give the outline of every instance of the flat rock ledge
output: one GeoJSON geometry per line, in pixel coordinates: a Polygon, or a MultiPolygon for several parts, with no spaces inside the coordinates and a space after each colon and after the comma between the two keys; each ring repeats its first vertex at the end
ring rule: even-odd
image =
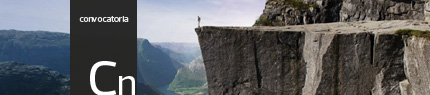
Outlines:
{"type": "Polygon", "coordinates": [[[276,27],[222,27],[206,26],[194,29],[198,35],[208,79],[209,95],[246,95],[332,95],[336,94],[347,95],[367,95],[371,94],[376,95],[425,95],[430,93],[430,46],[430,40],[425,38],[411,37],[394,34],[397,29],[403,29],[430,30],[430,24],[424,21],[404,20],[396,20],[392,21],[366,21],[342,23],[334,23],[288,26],[276,27]]]}

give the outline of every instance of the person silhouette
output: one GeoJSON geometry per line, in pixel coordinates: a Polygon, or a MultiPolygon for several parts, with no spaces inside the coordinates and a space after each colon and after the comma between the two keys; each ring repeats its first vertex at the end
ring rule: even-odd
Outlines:
{"type": "Polygon", "coordinates": [[[201,19],[198,15],[198,27],[200,27],[200,23],[201,19]]]}

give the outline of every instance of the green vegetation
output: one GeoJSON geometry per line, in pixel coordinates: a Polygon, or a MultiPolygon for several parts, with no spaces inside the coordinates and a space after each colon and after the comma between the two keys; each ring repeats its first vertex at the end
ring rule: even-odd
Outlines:
{"type": "Polygon", "coordinates": [[[176,92],[180,92],[180,94],[188,95],[192,95],[205,94],[203,93],[207,92],[208,88],[206,86],[205,88],[199,87],[192,87],[190,88],[179,88],[174,91],[176,92]]]}
{"type": "Polygon", "coordinates": [[[207,92],[207,87],[205,91],[205,87],[201,87],[208,81],[206,81],[206,77],[205,72],[193,72],[189,69],[187,68],[182,68],[178,70],[178,73],[173,81],[169,86],[168,90],[176,92],[179,92],[186,95],[194,95],[201,92],[207,92]]]}
{"type": "Polygon", "coordinates": [[[402,35],[414,36],[418,37],[429,38],[430,40],[430,31],[413,30],[411,29],[400,29],[396,31],[395,34],[402,35]]]}
{"type": "Polygon", "coordinates": [[[257,20],[256,20],[255,24],[259,25],[268,26],[273,26],[273,23],[274,21],[264,17],[261,17],[257,20]]]}

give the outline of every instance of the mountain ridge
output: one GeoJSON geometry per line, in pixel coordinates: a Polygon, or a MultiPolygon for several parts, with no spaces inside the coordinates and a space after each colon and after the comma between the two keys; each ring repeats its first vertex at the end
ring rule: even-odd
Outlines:
{"type": "Polygon", "coordinates": [[[31,31],[9,30],[0,30],[0,61],[16,61],[25,63],[31,65],[40,65],[45,66],[51,69],[67,75],[70,73],[70,34],[65,33],[42,31],[31,31]]]}
{"type": "Polygon", "coordinates": [[[152,46],[152,44],[146,39],[138,38],[137,41],[137,82],[144,83],[146,83],[154,87],[159,91],[165,94],[170,92],[167,91],[167,86],[173,81],[174,77],[176,74],[178,69],[183,67],[180,63],[170,58],[169,56],[159,49],[152,46]]]}

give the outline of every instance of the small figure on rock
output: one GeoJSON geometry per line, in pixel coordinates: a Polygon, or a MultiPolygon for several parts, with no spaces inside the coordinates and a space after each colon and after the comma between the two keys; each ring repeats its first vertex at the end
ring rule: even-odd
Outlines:
{"type": "Polygon", "coordinates": [[[200,23],[201,19],[198,15],[198,27],[200,27],[200,23]]]}

